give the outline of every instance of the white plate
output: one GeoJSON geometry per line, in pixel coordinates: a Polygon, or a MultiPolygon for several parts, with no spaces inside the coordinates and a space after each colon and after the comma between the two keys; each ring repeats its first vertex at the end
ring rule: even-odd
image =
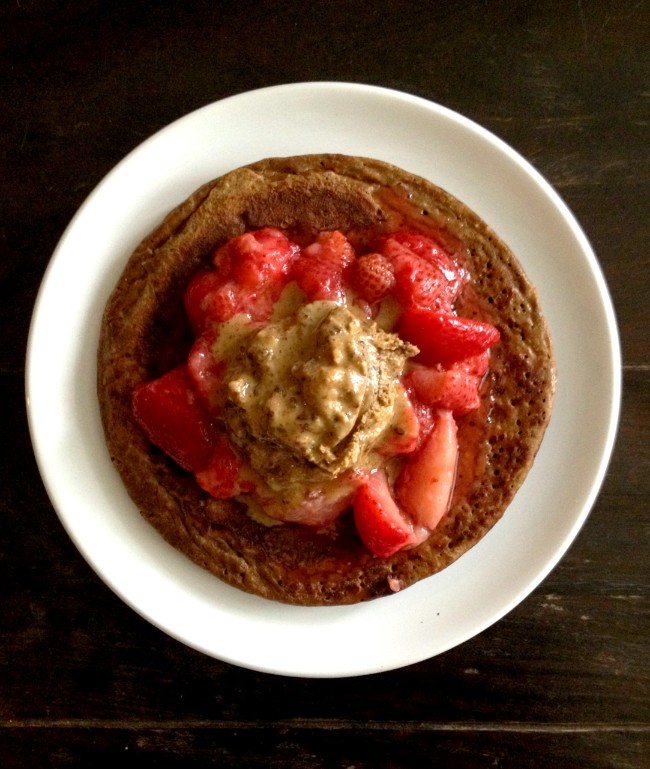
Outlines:
{"type": "Polygon", "coordinates": [[[598,264],[583,232],[556,193],[520,155],[481,127],[443,107],[403,93],[361,85],[322,82],[279,86],[246,93],[207,106],[168,126],[133,151],[96,188],[73,219],[55,251],[38,296],[30,332],[26,380],[29,418],[36,458],[53,505],[71,538],[98,575],[130,606],[168,634],[209,655],[251,669],[295,676],[340,677],[389,670],[430,658],[474,636],[507,613],[539,584],[568,548],[586,518],[602,482],[615,437],[620,400],[620,352],[613,309],[598,264]],[[104,443],[95,390],[95,358],[101,314],[107,298],[132,250],[169,210],[202,183],[240,165],[266,157],[319,152],[336,152],[380,158],[426,177],[466,202],[509,243],[537,288],[555,342],[560,380],[552,420],[532,471],[504,518],[479,544],[448,569],[396,595],[353,607],[311,608],[285,606],[247,595],[223,584],[168,546],[140,517],[111,465],[104,443]]]}

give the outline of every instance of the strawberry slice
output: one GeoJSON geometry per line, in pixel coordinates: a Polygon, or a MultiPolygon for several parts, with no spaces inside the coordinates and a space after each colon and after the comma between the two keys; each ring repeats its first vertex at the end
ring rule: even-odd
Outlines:
{"type": "Polygon", "coordinates": [[[297,503],[286,503],[282,499],[265,497],[263,493],[258,494],[258,500],[263,508],[266,515],[275,520],[287,523],[294,523],[319,528],[327,526],[339,517],[351,505],[358,483],[348,483],[344,477],[335,491],[322,489],[308,491],[302,500],[297,503]]]}
{"type": "Polygon", "coordinates": [[[451,258],[435,241],[418,233],[406,232],[397,232],[384,239],[381,246],[381,252],[392,262],[396,280],[395,297],[405,307],[415,306],[450,311],[453,304],[466,278],[464,271],[457,267],[451,258]]]}
{"type": "Polygon", "coordinates": [[[215,438],[214,445],[207,466],[196,472],[196,479],[200,486],[212,496],[219,499],[228,499],[243,493],[253,491],[255,487],[253,481],[245,477],[244,463],[234,450],[227,436],[223,433],[218,433],[215,438]]]}
{"type": "Polygon", "coordinates": [[[223,383],[223,377],[226,367],[225,363],[215,358],[212,351],[217,338],[217,332],[209,330],[203,333],[194,342],[187,359],[187,369],[194,388],[205,408],[214,416],[218,416],[221,410],[220,395],[223,383]]]}
{"type": "Polygon", "coordinates": [[[407,376],[407,380],[419,400],[428,406],[450,410],[456,416],[463,416],[478,408],[481,402],[479,391],[481,377],[474,375],[463,369],[441,370],[425,367],[412,370],[407,376]]]}
{"type": "Polygon", "coordinates": [[[495,327],[488,323],[422,308],[413,307],[404,311],[398,323],[398,333],[403,339],[416,345],[421,350],[416,360],[426,365],[434,365],[439,363],[446,366],[470,357],[479,355],[499,341],[500,333],[495,327]]]}
{"type": "Polygon", "coordinates": [[[216,250],[213,256],[214,269],[200,271],[193,276],[186,289],[184,297],[185,308],[195,334],[199,335],[216,323],[225,322],[238,313],[246,313],[255,320],[267,320],[271,315],[274,304],[287,282],[291,265],[300,248],[277,229],[268,227],[236,237],[216,250]]]}
{"type": "Polygon", "coordinates": [[[400,383],[400,389],[395,402],[394,418],[382,443],[378,448],[378,452],[385,456],[393,456],[413,452],[419,443],[421,426],[417,413],[405,388],[400,383]]]}
{"type": "Polygon", "coordinates": [[[210,329],[216,324],[227,321],[239,313],[244,313],[256,321],[267,321],[272,313],[274,304],[281,292],[284,285],[283,281],[271,282],[267,285],[255,290],[243,287],[233,280],[223,278],[213,271],[201,271],[191,279],[186,290],[184,299],[186,312],[196,336],[210,329]]]}
{"type": "Polygon", "coordinates": [[[391,494],[385,473],[378,469],[357,491],[353,500],[354,521],[361,540],[368,549],[376,555],[383,558],[389,557],[408,545],[416,543],[416,537],[412,523],[405,517],[391,494]]]}
{"type": "Polygon", "coordinates": [[[323,300],[340,301],[344,298],[343,271],[354,261],[355,255],[352,245],[340,231],[328,231],[319,233],[315,241],[302,250],[300,255],[293,265],[292,276],[309,301],[323,300]]]}
{"type": "MultiPolygon", "coordinates": [[[[398,244],[394,243],[395,248],[390,249],[395,279],[394,297],[405,307],[439,307],[445,294],[446,280],[444,275],[437,266],[418,256],[398,244]]],[[[391,244],[390,240],[387,245],[391,244]]]]}
{"type": "Polygon", "coordinates": [[[258,290],[278,281],[284,283],[292,262],[299,249],[298,245],[290,241],[279,229],[267,227],[235,237],[221,248],[228,251],[227,256],[218,252],[214,256],[215,265],[230,264],[230,275],[236,284],[247,290],[258,290]]]}
{"type": "Polygon", "coordinates": [[[194,274],[187,285],[184,295],[184,307],[195,335],[199,334],[209,327],[213,312],[213,298],[215,294],[224,284],[224,279],[213,270],[203,269],[194,274]]]}
{"type": "Polygon", "coordinates": [[[351,268],[350,281],[361,297],[371,304],[381,299],[389,293],[395,285],[395,278],[391,263],[384,255],[377,253],[369,253],[361,256],[352,263],[351,268]]]}
{"type": "Polygon", "coordinates": [[[185,365],[181,365],[155,380],[137,386],[132,395],[132,406],[134,417],[152,442],[161,449],[184,469],[195,472],[205,466],[210,458],[216,435],[215,425],[195,393],[185,365]]]}
{"type": "Polygon", "coordinates": [[[431,531],[435,528],[448,509],[454,485],[458,452],[457,425],[450,410],[439,410],[436,416],[436,421],[429,436],[418,453],[412,456],[402,470],[396,481],[395,489],[396,499],[413,521],[431,531]]]}
{"type": "Polygon", "coordinates": [[[457,267],[447,252],[434,240],[418,232],[406,231],[399,231],[390,235],[390,238],[406,247],[414,253],[439,267],[449,282],[453,282],[462,280],[464,276],[464,272],[457,267]]]}

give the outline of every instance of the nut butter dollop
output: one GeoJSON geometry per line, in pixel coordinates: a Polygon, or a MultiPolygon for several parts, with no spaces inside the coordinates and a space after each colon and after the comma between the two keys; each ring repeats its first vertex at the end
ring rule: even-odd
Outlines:
{"type": "Polygon", "coordinates": [[[256,470],[271,488],[286,491],[287,486],[304,485],[333,478],[349,469],[364,467],[369,454],[391,425],[400,391],[398,380],[409,357],[417,354],[417,348],[401,340],[397,335],[382,330],[373,322],[360,317],[347,307],[330,301],[317,301],[302,306],[296,313],[260,328],[239,318],[231,321],[221,334],[216,351],[217,357],[227,361],[224,418],[234,440],[256,470]]]}

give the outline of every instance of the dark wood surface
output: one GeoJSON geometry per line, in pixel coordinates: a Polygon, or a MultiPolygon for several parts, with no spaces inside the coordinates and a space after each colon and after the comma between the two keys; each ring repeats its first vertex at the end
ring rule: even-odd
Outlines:
{"type": "Polygon", "coordinates": [[[390,767],[650,767],[649,583],[650,415],[650,204],[650,4],[641,0],[557,2],[323,2],[169,2],[14,0],[0,5],[1,84],[0,375],[3,440],[0,491],[0,765],[11,768],[104,766],[167,767],[206,766],[362,769],[390,767]],[[167,123],[213,100],[266,85],[306,80],[356,81],[395,88],[442,103],[483,124],[522,153],[558,190],[584,227],[602,265],[618,315],[624,356],[622,417],[615,452],[594,511],[568,553],[541,586],[506,617],[474,639],[436,658],[390,673],[340,680],[296,679],[251,672],[209,658],[167,637],[126,607],[95,575],[63,531],[40,481],[29,440],[24,407],[24,360],[29,320],[41,278],[61,233],[88,193],[127,152],[167,123]]]}

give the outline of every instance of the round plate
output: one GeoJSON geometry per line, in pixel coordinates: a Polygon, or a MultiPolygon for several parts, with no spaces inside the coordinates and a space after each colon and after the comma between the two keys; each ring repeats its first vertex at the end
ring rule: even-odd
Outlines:
{"type": "Polygon", "coordinates": [[[29,340],[26,379],[29,420],[36,457],[50,498],[68,533],[94,570],[127,604],[171,636],[213,657],[256,670],[296,676],[341,677],[395,669],[436,655],[472,637],[503,616],[534,589],[563,555],[585,520],[599,490],[615,438],[620,396],[620,353],[614,314],[603,277],[587,240],[566,206],[538,173],[514,151],[483,128],[447,109],[404,93],[361,85],[319,82],[272,87],[232,97],[202,108],[165,128],[130,153],[94,190],[67,228],[50,263],[36,303],[29,340]],[[241,165],[267,157],[325,152],[368,156],[387,161],[431,180],[468,204],[509,244],[537,289],[555,343],[559,381],[552,419],[531,473],[501,521],[475,547],[447,569],[398,594],[356,606],[315,608],[287,606],[252,596],[225,585],[174,550],[141,518],[112,466],[104,443],[96,392],[96,354],[102,310],[130,253],[166,213],[203,183],[241,165]]]}

